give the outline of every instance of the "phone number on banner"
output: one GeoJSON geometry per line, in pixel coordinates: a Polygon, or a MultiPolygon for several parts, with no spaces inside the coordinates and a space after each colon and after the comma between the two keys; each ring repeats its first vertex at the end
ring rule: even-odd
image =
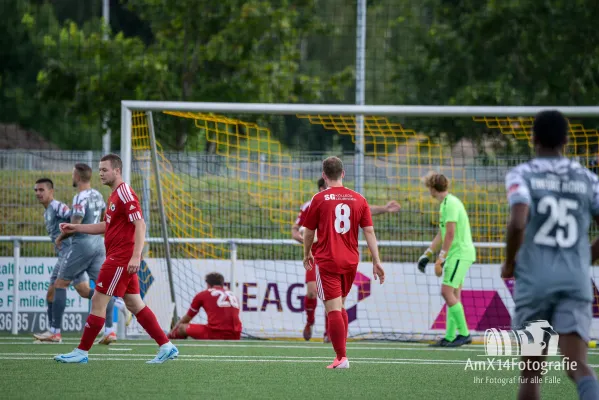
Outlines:
{"type": "MultiPolygon", "coordinates": [[[[19,333],[30,333],[43,332],[50,329],[50,325],[47,314],[48,313],[40,312],[20,312],[17,317],[17,328],[19,333]]],[[[82,330],[86,320],[88,313],[70,313],[66,312],[63,316],[61,331],[64,332],[77,332],[82,330]]],[[[11,331],[13,327],[13,314],[10,312],[0,312],[0,331],[11,331]]]]}

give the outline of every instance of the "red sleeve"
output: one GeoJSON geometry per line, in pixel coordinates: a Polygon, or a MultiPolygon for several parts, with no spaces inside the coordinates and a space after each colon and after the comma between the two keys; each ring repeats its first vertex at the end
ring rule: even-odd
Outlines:
{"type": "Polygon", "coordinates": [[[363,228],[371,226],[373,226],[371,211],[369,206],[366,200],[364,198],[364,209],[360,223],[360,227],[363,228]]]}
{"type": "Polygon", "coordinates": [[[320,201],[319,203],[314,196],[306,213],[304,213],[305,217],[303,221],[303,226],[308,229],[312,230],[316,230],[318,226],[319,222],[319,209],[320,201]]]}
{"type": "Polygon", "coordinates": [[[142,210],[137,197],[135,193],[128,184],[125,183],[117,188],[117,192],[121,201],[124,205],[126,214],[129,222],[134,222],[134,221],[143,219],[142,210]]]}
{"type": "Polygon", "coordinates": [[[199,292],[194,298],[187,313],[187,314],[190,318],[194,318],[197,315],[203,304],[203,294],[206,292],[199,292]]]}

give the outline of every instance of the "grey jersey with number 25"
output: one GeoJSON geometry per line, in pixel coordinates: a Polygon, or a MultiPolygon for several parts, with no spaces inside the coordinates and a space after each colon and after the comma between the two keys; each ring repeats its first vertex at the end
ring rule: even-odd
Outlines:
{"type": "Polygon", "coordinates": [[[518,304],[538,301],[550,295],[557,295],[589,301],[593,300],[589,269],[591,264],[589,229],[593,216],[599,215],[599,178],[577,162],[561,157],[554,158],[537,158],[517,166],[506,175],[506,187],[510,207],[521,203],[529,205],[529,217],[526,228],[524,241],[516,257],[514,301],[518,304]]]}

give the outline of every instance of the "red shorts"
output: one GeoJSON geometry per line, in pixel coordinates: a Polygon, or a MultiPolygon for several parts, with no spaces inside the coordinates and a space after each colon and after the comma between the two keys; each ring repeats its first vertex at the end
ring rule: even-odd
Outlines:
{"type": "Polygon", "coordinates": [[[126,294],[139,294],[140,292],[139,282],[137,273],[133,274],[129,274],[127,271],[127,265],[118,265],[113,262],[110,263],[105,261],[100,270],[98,278],[96,283],[95,290],[106,295],[111,296],[122,297],[126,294]]]}
{"type": "Polygon", "coordinates": [[[340,274],[321,269],[316,266],[317,284],[317,289],[318,297],[323,301],[330,300],[339,297],[347,297],[351,289],[357,272],[357,268],[349,272],[340,274]]]}
{"type": "Polygon", "coordinates": [[[305,283],[311,282],[315,282],[317,280],[316,277],[316,269],[315,267],[310,270],[306,270],[306,274],[305,283]]]}
{"type": "Polygon", "coordinates": [[[211,328],[206,325],[202,324],[188,324],[186,331],[187,336],[199,340],[240,340],[241,336],[241,332],[237,332],[217,330],[211,328]]]}

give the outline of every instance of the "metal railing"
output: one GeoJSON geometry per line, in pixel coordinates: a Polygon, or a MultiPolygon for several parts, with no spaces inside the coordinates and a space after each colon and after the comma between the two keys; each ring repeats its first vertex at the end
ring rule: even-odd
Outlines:
{"type": "MultiPolygon", "coordinates": [[[[213,244],[228,245],[230,250],[231,272],[231,287],[236,287],[237,275],[236,269],[237,265],[237,247],[241,245],[297,245],[297,241],[290,239],[262,239],[240,238],[168,238],[170,244],[213,244]]],[[[21,248],[24,243],[34,243],[45,242],[50,243],[51,239],[46,236],[0,236],[0,242],[13,242],[14,276],[13,294],[14,298],[12,314],[12,321],[17,321],[19,312],[20,297],[19,280],[19,270],[21,254],[21,248]]],[[[430,245],[430,241],[378,241],[378,247],[420,247],[425,248],[430,245]]],[[[505,243],[491,243],[477,242],[473,245],[478,248],[501,248],[505,247],[505,243]]],[[[145,239],[147,243],[164,243],[163,238],[153,237],[145,239]]],[[[18,331],[17,323],[13,323],[11,329],[11,333],[16,335],[18,331]]],[[[124,325],[119,318],[118,328],[119,332],[124,332],[124,325]]],[[[359,247],[366,247],[366,241],[359,241],[359,247]]]]}

